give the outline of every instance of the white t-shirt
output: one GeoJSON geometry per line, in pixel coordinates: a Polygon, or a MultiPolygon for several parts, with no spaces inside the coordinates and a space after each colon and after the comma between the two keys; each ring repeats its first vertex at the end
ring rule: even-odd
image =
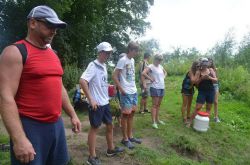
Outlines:
{"type": "Polygon", "coordinates": [[[89,83],[89,87],[90,93],[92,97],[97,103],[97,104],[102,106],[105,105],[109,103],[108,88],[108,76],[106,66],[105,64],[101,64],[98,60],[93,61],[95,62],[90,62],[87,68],[83,73],[81,77],[81,78],[85,80],[89,83]]]}
{"type": "Polygon", "coordinates": [[[155,80],[156,81],[152,82],[151,87],[158,89],[165,89],[165,84],[164,82],[165,76],[163,67],[160,65],[159,64],[157,68],[155,65],[151,64],[147,67],[150,69],[150,76],[154,78],[155,80]]]}
{"type": "Polygon", "coordinates": [[[126,53],[126,55],[119,59],[118,63],[117,64],[116,69],[120,69],[121,70],[119,79],[120,81],[120,83],[124,91],[128,94],[134,94],[138,91],[137,90],[135,82],[135,73],[134,60],[133,58],[129,59],[126,53]]]}

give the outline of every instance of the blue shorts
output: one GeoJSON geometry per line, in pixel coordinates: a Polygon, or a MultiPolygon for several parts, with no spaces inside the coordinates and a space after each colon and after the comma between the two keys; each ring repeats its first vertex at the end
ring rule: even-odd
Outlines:
{"type": "Polygon", "coordinates": [[[97,128],[101,126],[102,122],[106,124],[112,124],[112,115],[110,109],[110,105],[108,104],[102,106],[98,106],[97,110],[94,111],[90,106],[89,109],[89,117],[90,125],[95,128],[97,128]]]}
{"type": "Polygon", "coordinates": [[[215,91],[213,90],[209,90],[211,91],[198,91],[198,95],[197,98],[196,103],[203,104],[206,102],[206,103],[210,104],[214,103],[215,93],[215,91]]]}
{"type": "Polygon", "coordinates": [[[158,89],[151,87],[150,88],[150,93],[151,97],[163,97],[165,92],[164,89],[158,89]]]}
{"type": "Polygon", "coordinates": [[[137,106],[138,99],[137,98],[137,93],[133,94],[129,94],[121,95],[121,103],[120,101],[121,109],[123,114],[130,114],[132,112],[132,108],[133,106],[137,106]]]}
{"type": "MultiPolygon", "coordinates": [[[[54,123],[44,123],[25,117],[21,117],[21,121],[25,132],[27,137],[30,141],[31,142],[36,153],[34,160],[27,164],[30,165],[61,165],[65,165],[68,163],[69,159],[67,148],[65,135],[63,122],[61,118],[60,118],[54,123]]],[[[13,145],[12,141],[10,142],[11,146],[11,164],[14,165],[21,165],[21,164],[15,157],[13,150],[13,145]]]]}

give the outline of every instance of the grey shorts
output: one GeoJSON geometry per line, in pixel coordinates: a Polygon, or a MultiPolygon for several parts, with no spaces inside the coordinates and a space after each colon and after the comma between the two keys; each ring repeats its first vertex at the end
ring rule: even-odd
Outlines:
{"type": "Polygon", "coordinates": [[[217,83],[213,84],[214,88],[215,93],[216,92],[219,92],[219,85],[220,84],[217,83]]]}

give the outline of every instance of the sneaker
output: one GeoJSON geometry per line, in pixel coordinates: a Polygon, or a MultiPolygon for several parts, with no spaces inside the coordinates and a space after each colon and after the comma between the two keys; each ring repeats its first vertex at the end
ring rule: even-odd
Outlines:
{"type": "Polygon", "coordinates": [[[97,158],[99,157],[92,157],[91,159],[90,155],[86,163],[89,165],[101,165],[101,163],[99,159],[97,158]]]}
{"type": "Polygon", "coordinates": [[[125,149],[120,147],[116,147],[112,150],[110,150],[108,149],[106,153],[106,156],[110,157],[114,156],[119,153],[122,153],[124,150],[125,149]]]}
{"type": "Polygon", "coordinates": [[[214,122],[219,123],[221,122],[219,118],[217,116],[215,119],[214,117],[214,122]]]}
{"type": "Polygon", "coordinates": [[[148,109],[144,109],[144,112],[147,113],[151,113],[148,109]]]}
{"type": "Polygon", "coordinates": [[[164,124],[166,123],[160,120],[157,122],[162,125],[166,125],[164,124]]]}
{"type": "Polygon", "coordinates": [[[139,144],[143,143],[142,142],[142,140],[140,139],[136,138],[132,137],[134,138],[129,138],[129,141],[132,142],[139,144]]]}
{"type": "Polygon", "coordinates": [[[127,141],[123,140],[120,142],[125,146],[130,149],[133,149],[135,147],[128,139],[127,141]]]}
{"type": "Polygon", "coordinates": [[[144,114],[146,112],[142,111],[139,111],[139,114],[144,114]]]}
{"type": "Polygon", "coordinates": [[[153,128],[158,129],[158,125],[155,123],[153,123],[152,126],[153,128]]]}

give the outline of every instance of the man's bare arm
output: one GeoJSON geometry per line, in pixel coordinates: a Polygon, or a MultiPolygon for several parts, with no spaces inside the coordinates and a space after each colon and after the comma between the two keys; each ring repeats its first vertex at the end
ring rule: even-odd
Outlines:
{"type": "Polygon", "coordinates": [[[19,115],[17,106],[14,98],[17,92],[18,88],[23,67],[22,61],[22,57],[18,49],[14,46],[10,46],[5,48],[2,53],[0,57],[0,111],[3,121],[10,136],[12,140],[14,145],[13,147],[15,155],[20,161],[26,163],[34,159],[35,152],[32,145],[26,136],[21,123],[19,115]]]}

